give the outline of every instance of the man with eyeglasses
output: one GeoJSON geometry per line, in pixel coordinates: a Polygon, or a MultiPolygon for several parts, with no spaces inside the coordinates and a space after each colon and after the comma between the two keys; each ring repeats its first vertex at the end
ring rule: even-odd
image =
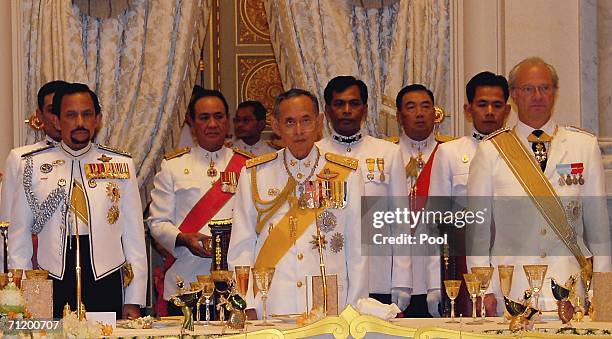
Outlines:
{"type": "MultiPolygon", "coordinates": [[[[514,265],[516,274],[522,270],[520,266],[530,264],[547,264],[548,275],[563,283],[572,275],[577,275],[584,283],[589,280],[593,271],[610,271],[612,267],[610,260],[610,233],[604,186],[604,175],[600,150],[595,136],[575,127],[559,125],[552,116],[559,84],[555,68],[540,58],[533,57],[522,60],[509,72],[509,83],[519,122],[512,128],[504,128],[492,133],[479,145],[470,167],[468,186],[469,204],[471,211],[484,211],[484,222],[467,226],[469,251],[468,266],[492,266],[496,268],[502,264],[514,265]]],[[[538,310],[556,310],[556,304],[549,288],[544,287],[540,291],[538,310]]],[[[510,298],[518,299],[528,287],[527,279],[513,279],[510,298]]],[[[502,314],[504,302],[498,287],[494,283],[491,290],[497,297],[497,313],[502,314]]],[[[582,284],[578,281],[579,293],[583,293],[582,284]]]]}
{"type": "Polygon", "coordinates": [[[237,147],[250,153],[256,156],[276,151],[268,145],[266,141],[261,138],[262,131],[266,128],[266,108],[258,101],[243,101],[237,108],[235,116],[233,120],[234,126],[235,139],[228,143],[228,147],[237,147]]]}
{"type": "MultiPolygon", "coordinates": [[[[367,256],[361,254],[361,238],[360,219],[361,210],[360,201],[363,194],[363,182],[358,169],[358,160],[329,152],[316,146],[315,142],[322,125],[317,98],[309,92],[301,89],[292,89],[276,97],[273,113],[272,127],[287,147],[275,153],[269,153],[249,161],[240,176],[234,212],[234,228],[230,242],[228,257],[229,269],[241,265],[250,265],[253,270],[270,267],[275,269],[268,295],[268,312],[274,314],[289,314],[309,311],[313,292],[320,295],[323,285],[311,276],[320,276],[320,252],[325,265],[327,286],[330,296],[328,310],[330,315],[340,311],[348,304],[356,305],[357,300],[368,296],[367,266],[367,256]]],[[[247,303],[261,315],[260,293],[254,282],[247,294],[247,303]]]]}
{"type": "MultiPolygon", "coordinates": [[[[197,146],[181,148],[166,154],[154,181],[154,187],[152,191],[149,222],[151,235],[173,256],[166,258],[163,294],[163,299],[168,300],[177,290],[176,277],[180,276],[187,282],[197,281],[196,276],[209,274],[211,269],[211,231],[207,224],[212,220],[231,218],[235,200],[234,196],[240,171],[249,157],[246,153],[236,148],[232,149],[224,146],[225,139],[229,126],[228,106],[223,94],[215,90],[202,90],[195,93],[188,108],[188,117],[192,135],[197,142],[197,146]]],[[[168,313],[174,315],[181,314],[179,308],[171,304],[168,307],[168,313]]]]}
{"type": "MultiPolygon", "coordinates": [[[[407,197],[407,190],[405,185],[403,162],[399,146],[385,140],[375,138],[366,134],[361,128],[367,117],[368,105],[368,89],[364,82],[351,76],[337,76],[329,81],[324,91],[325,103],[325,114],[332,127],[331,135],[317,142],[318,146],[338,154],[357,158],[360,164],[360,168],[365,188],[365,196],[372,197],[396,197],[389,200],[389,204],[396,205],[401,197],[407,197]]],[[[412,273],[410,269],[410,256],[399,256],[393,257],[391,248],[386,249],[373,244],[371,250],[369,261],[369,280],[370,296],[384,303],[396,303],[401,310],[407,307],[410,301],[410,290],[412,283],[412,273]]],[[[395,210],[394,206],[386,206],[387,210],[395,210]]]]}

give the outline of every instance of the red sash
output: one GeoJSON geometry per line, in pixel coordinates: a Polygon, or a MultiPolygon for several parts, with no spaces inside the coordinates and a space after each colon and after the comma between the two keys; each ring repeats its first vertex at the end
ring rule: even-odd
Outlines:
{"type": "MultiPolygon", "coordinates": [[[[221,190],[221,180],[217,180],[213,185],[194,206],[185,218],[179,227],[180,232],[190,233],[197,232],[226,204],[233,195],[232,193],[226,193],[221,190]]],[[[168,252],[164,259],[164,263],[161,272],[158,269],[155,273],[156,287],[158,294],[158,302],[156,306],[156,310],[160,316],[168,315],[167,310],[167,301],[163,300],[165,273],[172,266],[176,259],[168,252]]],[[[238,177],[248,158],[238,153],[234,153],[225,169],[226,172],[236,172],[238,177]]]]}
{"type": "Polygon", "coordinates": [[[416,186],[416,193],[415,191],[416,198],[412,206],[417,210],[425,207],[427,200],[429,190],[430,182],[432,167],[435,155],[439,144],[436,145],[423,169],[419,175],[416,181],[415,188],[416,186]]]}
{"type": "MultiPolygon", "coordinates": [[[[194,206],[184,219],[179,228],[180,231],[186,233],[191,233],[199,231],[229,200],[234,195],[231,193],[226,193],[221,190],[221,180],[217,180],[213,185],[194,206]]],[[[245,164],[248,159],[245,156],[235,153],[225,169],[226,172],[236,172],[238,178],[241,169],[245,164]]]]}

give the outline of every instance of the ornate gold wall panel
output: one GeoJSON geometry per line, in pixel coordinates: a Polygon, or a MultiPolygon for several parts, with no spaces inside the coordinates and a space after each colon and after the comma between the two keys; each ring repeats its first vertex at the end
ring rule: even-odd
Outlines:
{"type": "Polygon", "coordinates": [[[237,81],[239,85],[239,101],[252,100],[258,100],[263,103],[265,107],[271,110],[276,96],[282,92],[283,90],[277,65],[273,55],[236,55],[237,73],[237,81]]]}
{"type": "Polygon", "coordinates": [[[269,29],[263,0],[236,0],[238,8],[236,30],[237,36],[236,40],[239,45],[262,45],[266,46],[270,45],[269,29]]]}

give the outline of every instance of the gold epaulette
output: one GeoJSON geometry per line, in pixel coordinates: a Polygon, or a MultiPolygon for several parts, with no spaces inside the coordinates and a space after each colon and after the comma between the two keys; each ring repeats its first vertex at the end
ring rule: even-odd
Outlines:
{"type": "Polygon", "coordinates": [[[391,136],[389,137],[385,137],[384,140],[387,141],[391,142],[395,144],[398,144],[400,139],[399,136],[391,136]]]}
{"type": "Polygon", "coordinates": [[[46,150],[51,149],[55,147],[55,145],[47,145],[42,147],[41,147],[25,153],[20,156],[23,158],[29,156],[31,156],[46,150]]]}
{"type": "Polygon", "coordinates": [[[492,138],[505,132],[511,131],[509,130],[511,129],[507,127],[503,127],[491,133],[484,138],[483,141],[486,140],[492,139],[492,138]]]}
{"type": "Polygon", "coordinates": [[[132,154],[128,152],[121,150],[109,147],[104,145],[98,144],[98,148],[106,151],[120,155],[126,156],[127,157],[132,158],[132,154]]]}
{"type": "Polygon", "coordinates": [[[280,140],[267,140],[266,142],[268,145],[269,146],[276,150],[279,150],[285,147],[281,142],[280,144],[280,140]]]}
{"type": "Polygon", "coordinates": [[[186,154],[190,153],[191,149],[190,147],[186,147],[182,148],[179,148],[169,152],[164,155],[164,159],[167,160],[168,160],[179,157],[186,154]]]}
{"type": "Polygon", "coordinates": [[[451,141],[456,139],[455,137],[447,135],[439,134],[439,133],[435,135],[435,140],[440,143],[443,143],[451,141]]]}
{"type": "Polygon", "coordinates": [[[254,158],[247,160],[246,164],[246,168],[249,168],[260,165],[267,162],[271,161],[277,158],[278,154],[275,152],[270,152],[254,158]]]}
{"type": "Polygon", "coordinates": [[[358,160],[354,158],[348,157],[341,155],[327,152],[325,155],[326,160],[339,165],[349,168],[353,170],[356,170],[358,166],[358,160]]]}
{"type": "Polygon", "coordinates": [[[591,132],[579,127],[568,125],[565,126],[565,128],[570,131],[579,132],[586,134],[592,137],[597,137],[592,133],[591,132]]]}
{"type": "Polygon", "coordinates": [[[236,153],[244,156],[250,159],[252,159],[256,157],[256,155],[247,151],[241,149],[237,147],[232,147],[231,149],[236,153]]]}

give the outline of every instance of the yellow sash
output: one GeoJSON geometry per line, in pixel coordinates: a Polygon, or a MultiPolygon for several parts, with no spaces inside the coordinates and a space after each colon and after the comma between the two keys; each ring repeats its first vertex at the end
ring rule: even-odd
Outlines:
{"type": "MultiPolygon", "coordinates": [[[[257,256],[254,268],[274,267],[293,245],[295,240],[301,237],[303,234],[315,220],[317,214],[325,208],[311,209],[299,209],[295,196],[286,197],[289,202],[290,209],[276,224],[267,237],[257,256]],[[293,231],[289,224],[290,217],[297,219],[293,231]]],[[[346,180],[352,169],[327,161],[320,175],[324,176],[327,169],[332,173],[339,173],[336,177],[330,180],[342,182],[346,180]]],[[[290,180],[287,185],[292,186],[295,190],[295,180],[290,180]]],[[[263,224],[258,223],[257,233],[260,233],[263,224]]],[[[253,284],[254,296],[258,291],[256,284],[253,284]]],[[[278,204],[275,211],[283,204],[278,204]]],[[[251,175],[257,175],[254,171],[251,175]]],[[[269,214],[267,220],[272,216],[269,214]]],[[[254,186],[253,189],[258,189],[254,186]]]]}
{"type": "Polygon", "coordinates": [[[564,243],[575,257],[579,264],[584,274],[588,274],[589,278],[592,273],[592,262],[584,256],[578,244],[575,231],[568,221],[562,202],[553,187],[531,155],[517,137],[514,131],[507,131],[495,135],[489,138],[497,149],[504,160],[544,218],[557,235],[564,243]]]}
{"type": "Polygon", "coordinates": [[[74,180],[73,187],[70,199],[70,208],[74,213],[77,218],[83,223],[88,225],[89,221],[88,210],[85,194],[82,185],[78,180],[74,180]]]}

